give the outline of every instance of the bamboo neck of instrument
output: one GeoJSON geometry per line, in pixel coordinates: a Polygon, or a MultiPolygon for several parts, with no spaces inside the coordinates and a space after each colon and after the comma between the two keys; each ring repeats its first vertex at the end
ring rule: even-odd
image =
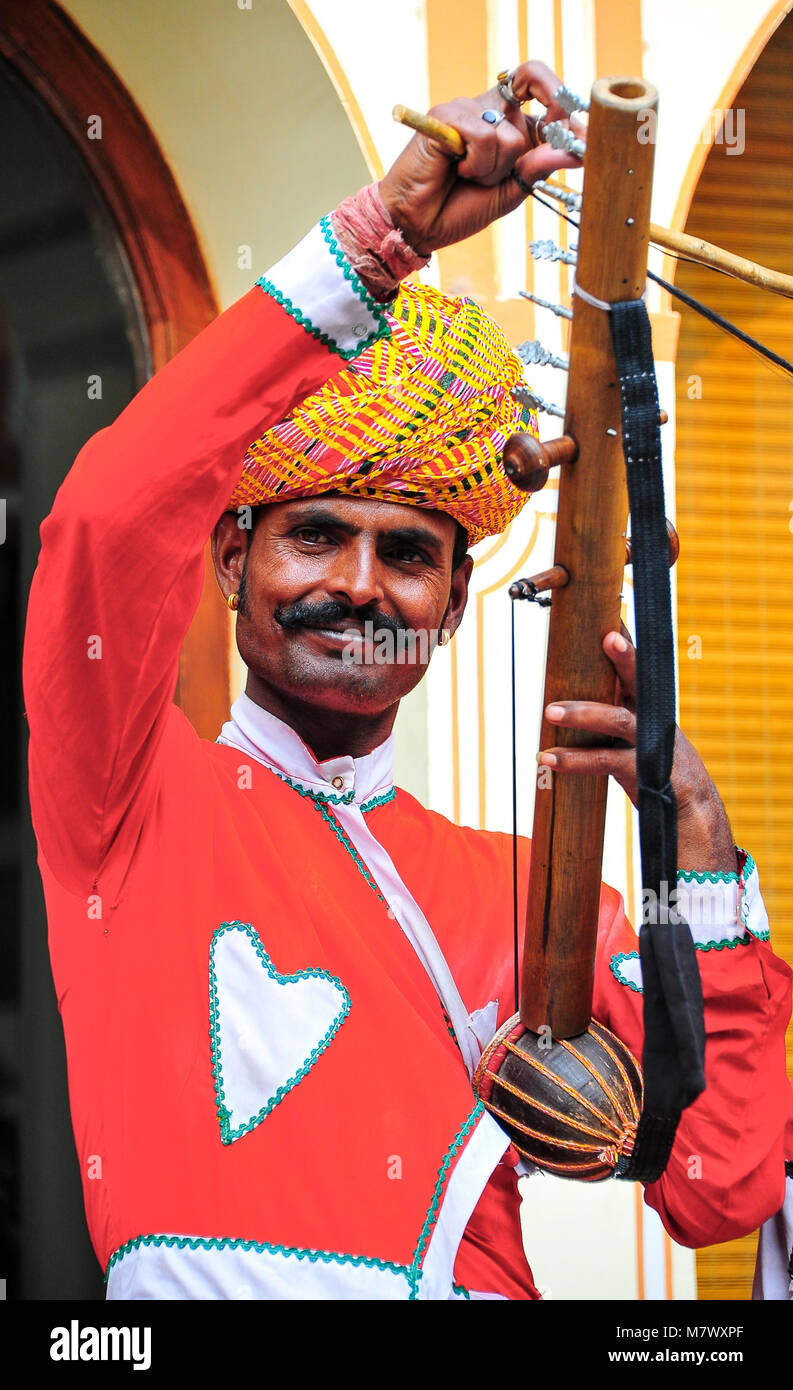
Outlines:
{"type": "MultiPolygon", "coordinates": [[[[620,423],[620,398],[607,312],[574,296],[565,432],[578,444],[578,456],[561,470],[554,563],[568,570],[570,582],[552,595],[544,704],[572,698],[611,703],[615,690],[615,673],[601,649],[605,633],[619,627],[628,509],[620,423]]],[[[521,1018],[534,1031],[549,1025],[554,1037],[571,1037],[585,1030],[590,1019],[599,908],[606,795],[605,779],[552,774],[549,785],[539,777],[536,795],[521,996],[521,1018]]],[[[599,80],[592,89],[576,281],[591,297],[608,303],[642,297],[645,285],[654,148],[638,138],[647,125],[641,114],[657,108],[657,91],[642,79],[616,78],[599,80]]],[[[598,739],[542,723],[541,747],[598,743],[598,739]]]]}

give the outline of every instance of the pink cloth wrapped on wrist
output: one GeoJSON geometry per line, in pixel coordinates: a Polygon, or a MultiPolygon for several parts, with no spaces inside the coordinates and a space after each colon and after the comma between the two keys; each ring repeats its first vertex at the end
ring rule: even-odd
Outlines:
{"type": "Polygon", "coordinates": [[[394,223],[384,203],[377,183],[373,183],[347,198],[331,214],[331,222],[339,245],[356,273],[377,301],[388,302],[394,299],[401,280],[411,273],[426,266],[431,258],[419,255],[409,244],[394,223]]]}

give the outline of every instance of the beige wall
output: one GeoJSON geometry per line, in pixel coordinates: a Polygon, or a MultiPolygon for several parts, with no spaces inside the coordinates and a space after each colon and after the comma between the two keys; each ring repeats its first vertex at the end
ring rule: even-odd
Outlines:
{"type": "Polygon", "coordinates": [[[367,167],[337,96],[316,53],[285,0],[252,0],[253,9],[240,9],[234,0],[64,0],[63,6],[108,61],[140,107],[178,183],[194,224],[222,308],[234,301],[323,214],[369,178],[367,167]],[[252,271],[237,268],[237,247],[243,243],[252,246],[252,271]]]}

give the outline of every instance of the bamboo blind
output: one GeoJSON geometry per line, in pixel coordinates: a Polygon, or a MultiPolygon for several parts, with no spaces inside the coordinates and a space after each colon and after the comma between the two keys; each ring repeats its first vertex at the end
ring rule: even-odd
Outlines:
{"type": "MultiPolygon", "coordinates": [[[[681,724],[703,756],[727,806],[737,843],[749,849],[757,861],[776,951],[793,964],[793,381],[684,307],[677,372],[677,516],[682,549],[677,574],[681,724]]],[[[793,18],[790,14],[772,37],[734,102],[735,112],[745,111],[745,151],[729,153],[727,143],[713,145],[697,188],[686,231],[789,274],[793,269],[793,137],[790,114],[793,61],[793,18]]],[[[793,359],[793,302],[732,281],[701,267],[681,263],[676,282],[789,360],[793,359]]],[[[699,1251],[697,1266],[700,1299],[749,1299],[757,1236],[699,1251]]],[[[727,135],[740,131],[736,114],[727,135]]],[[[788,1071],[793,1070],[789,1038],[788,1071]]]]}

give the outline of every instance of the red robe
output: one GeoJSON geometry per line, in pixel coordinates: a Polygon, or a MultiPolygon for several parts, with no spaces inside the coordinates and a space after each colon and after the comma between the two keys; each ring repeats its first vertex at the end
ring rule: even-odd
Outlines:
{"type": "MultiPolygon", "coordinates": [[[[204,544],[239,478],[246,445],[339,369],[339,355],[258,286],[221,316],[144,388],[114,423],[86,443],[41,529],[42,550],[31,591],[24,659],[32,811],[47,904],[53,973],[66,1036],[71,1107],[91,1236],[101,1264],[126,1279],[126,1297],[234,1296],[234,1280],[251,1278],[257,1296],[276,1296],[282,1269],[300,1296],[355,1297],[448,1297],[454,1284],[511,1297],[537,1296],[520,1252],[515,1179],[497,1125],[480,1111],[430,979],[333,823],[333,812],[257,766],[251,785],[240,788],[238,751],[200,739],[173,702],[179,650],[202,590],[204,544]],[[328,1041],[305,1058],[300,1074],[245,1133],[228,1143],[229,1110],[219,1085],[212,955],[233,940],[288,996],[308,987],[340,1001],[328,1041]],[[401,1159],[397,1181],[387,1175],[393,1157],[401,1159]]],[[[684,1115],[668,1170],[645,1194],[677,1241],[698,1246],[750,1231],[782,1203],[782,1136],[789,1102],[783,1062],[790,971],[750,930],[700,954],[706,1003],[708,1089],[684,1115]],[[689,1177],[690,1155],[701,1156],[700,1178],[689,1177]]],[[[499,1021],[512,1012],[511,845],[506,836],[458,828],[402,791],[366,815],[434,931],[469,1012],[499,1000],[499,1021]]],[[[620,966],[637,948],[617,893],[603,888],[594,1013],[641,1054],[641,995],[620,966]]],[[[241,1050],[229,994],[223,1000],[223,1045],[241,1050]]]]}

